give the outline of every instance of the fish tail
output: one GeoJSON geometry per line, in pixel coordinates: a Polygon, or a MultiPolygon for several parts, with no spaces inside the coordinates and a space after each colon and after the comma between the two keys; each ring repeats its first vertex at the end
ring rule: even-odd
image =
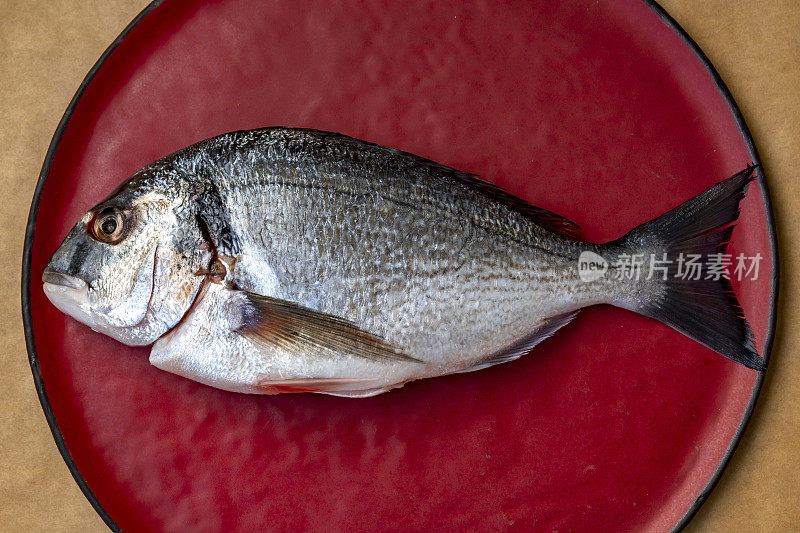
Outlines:
{"type": "Polygon", "coordinates": [[[660,321],[730,359],[755,370],[764,370],[766,365],[756,351],[752,330],[746,320],[728,278],[732,260],[725,252],[733,230],[733,224],[739,216],[739,203],[744,198],[748,184],[754,179],[756,167],[749,165],[746,169],[719,183],[661,216],[634,229],[620,239],[607,244],[610,249],[643,251],[648,260],[641,285],[624,301],[614,303],[660,321]]]}

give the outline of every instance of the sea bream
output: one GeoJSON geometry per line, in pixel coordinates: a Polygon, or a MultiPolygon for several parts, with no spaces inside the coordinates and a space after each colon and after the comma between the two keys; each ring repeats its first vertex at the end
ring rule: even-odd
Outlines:
{"type": "Polygon", "coordinates": [[[475,370],[518,358],[573,319],[581,308],[598,304],[612,304],[658,319],[733,360],[760,371],[764,367],[729,282],[723,276],[695,279],[675,271],[679,254],[711,255],[724,250],[754,168],[750,167],[612,242],[594,245],[575,238],[577,225],[551,212],[531,205],[476,177],[410,154],[332,133],[284,127],[229,133],[195,144],[144,167],[80,219],[54,254],[43,275],[45,294],[56,307],[96,330],[129,345],[152,345],[150,361],[156,367],[218,388],[245,393],[314,392],[348,396],[371,396],[417,379],[475,370]],[[624,271],[616,257],[666,258],[669,268],[646,267],[638,276],[624,271]],[[580,261],[604,268],[584,274],[580,261]]]}

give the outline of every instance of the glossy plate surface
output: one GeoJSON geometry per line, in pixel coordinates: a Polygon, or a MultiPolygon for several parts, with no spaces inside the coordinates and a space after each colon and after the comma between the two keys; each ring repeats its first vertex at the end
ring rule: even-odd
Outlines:
{"type": "MultiPolygon", "coordinates": [[[[215,390],[150,367],[147,348],[128,348],[62,315],[45,298],[39,281],[46,262],[76,220],[135,170],[155,159],[204,138],[232,130],[278,125],[326,129],[408,151],[479,175],[540,206],[576,220],[588,241],[606,241],[661,213],[757,160],[743,123],[701,57],[657,8],[639,0],[485,3],[440,2],[237,0],[186,2],[166,0],[143,15],[86,81],[56,135],[37,191],[26,247],[24,310],[32,364],[45,409],[69,465],[108,524],[128,530],[483,530],[666,531],[678,526],[705,496],[747,416],[761,380],[758,373],[733,363],[652,320],[606,306],[591,309],[523,359],[479,372],[418,382],[379,397],[355,400],[305,394],[258,398],[215,390]]],[[[761,182],[750,186],[730,252],[762,257],[757,278],[734,283],[762,353],[769,350],[775,285],[773,234],[765,188],[761,182]]]]}

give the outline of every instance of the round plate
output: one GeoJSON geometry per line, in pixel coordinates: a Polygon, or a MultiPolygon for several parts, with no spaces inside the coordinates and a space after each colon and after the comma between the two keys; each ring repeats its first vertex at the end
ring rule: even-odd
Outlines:
{"type": "MultiPolygon", "coordinates": [[[[490,3],[428,2],[237,0],[190,2],[168,1],[150,7],[130,25],[87,76],[54,136],[34,197],[25,249],[23,304],[30,358],[43,406],[62,454],[89,499],[110,527],[134,530],[390,530],[473,529],[663,531],[681,526],[704,500],[735,445],[752,408],[763,375],[725,359],[658,322],[607,305],[590,309],[524,359],[478,372],[426,380],[374,398],[354,400],[306,394],[259,397],[221,392],[158,370],[148,364],[148,348],[128,348],[62,315],[45,298],[39,281],[46,262],[77,218],[133,172],[154,159],[204,138],[232,130],[281,125],[329,130],[408,151],[479,175],[540,206],[576,220],[588,241],[609,241],[758,160],[734,102],[701,52],[659,7],[639,0],[490,3]]],[[[734,285],[763,354],[769,353],[775,295],[775,243],[764,179],[749,188],[730,251],[763,258],[758,276],[734,285]]]]}

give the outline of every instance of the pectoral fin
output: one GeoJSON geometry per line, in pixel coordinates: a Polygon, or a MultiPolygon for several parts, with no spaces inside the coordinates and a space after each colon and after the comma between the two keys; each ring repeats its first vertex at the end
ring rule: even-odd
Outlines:
{"type": "Polygon", "coordinates": [[[269,345],[301,354],[318,352],[322,355],[348,354],[373,360],[391,360],[415,362],[421,362],[406,354],[380,337],[363,330],[347,320],[310,309],[291,302],[260,295],[245,291],[241,291],[245,297],[240,300],[243,306],[241,310],[242,323],[235,331],[256,344],[269,345]]]}

